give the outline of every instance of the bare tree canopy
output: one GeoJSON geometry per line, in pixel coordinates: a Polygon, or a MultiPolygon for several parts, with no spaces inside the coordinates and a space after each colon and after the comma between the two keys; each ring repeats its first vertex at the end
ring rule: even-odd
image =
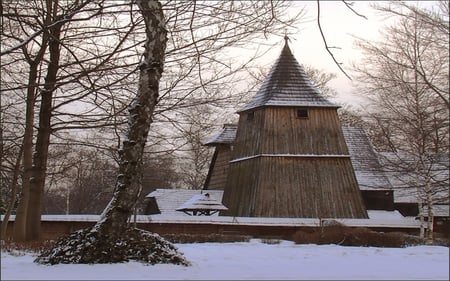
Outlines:
{"type": "Polygon", "coordinates": [[[449,85],[448,81],[449,65],[449,27],[448,1],[444,1],[439,10],[429,10],[417,7],[410,3],[396,2],[378,6],[380,11],[394,16],[395,23],[386,28],[381,41],[373,42],[359,40],[358,44],[365,54],[362,62],[355,66],[361,92],[371,99],[370,118],[373,128],[377,128],[379,149],[387,150],[386,159],[386,169],[396,177],[403,187],[410,188],[410,192],[416,194],[421,211],[420,215],[423,223],[425,214],[422,208],[427,207],[428,216],[427,237],[433,239],[433,205],[445,201],[448,205],[449,113],[449,85]]]}
{"type": "MultiPolygon", "coordinates": [[[[22,166],[25,171],[22,178],[17,180],[23,186],[15,226],[16,240],[35,240],[40,236],[40,221],[49,150],[52,143],[72,143],[114,150],[121,145],[127,122],[127,109],[132,97],[138,90],[136,83],[142,63],[141,53],[146,37],[144,18],[134,4],[120,1],[6,1],[2,2],[2,48],[0,52],[2,76],[2,122],[8,125],[2,135],[6,134],[11,141],[7,151],[17,151],[23,146],[22,166]],[[79,138],[88,128],[97,132],[94,138],[79,138]],[[23,128],[13,126],[17,123],[24,124],[23,128]],[[68,129],[77,133],[67,134],[68,129]]],[[[149,137],[150,144],[159,145],[167,138],[165,127],[176,117],[177,111],[196,105],[210,102],[220,106],[230,102],[232,90],[225,85],[239,81],[238,72],[244,70],[252,60],[253,56],[242,62],[236,62],[230,55],[230,49],[246,49],[247,44],[278,32],[298,19],[285,16],[289,2],[277,1],[264,2],[256,1],[230,2],[226,1],[182,2],[162,2],[166,28],[169,35],[166,52],[166,70],[163,76],[151,118],[159,124],[149,137]]],[[[14,161],[9,161],[8,169],[14,170],[14,161]]]]}

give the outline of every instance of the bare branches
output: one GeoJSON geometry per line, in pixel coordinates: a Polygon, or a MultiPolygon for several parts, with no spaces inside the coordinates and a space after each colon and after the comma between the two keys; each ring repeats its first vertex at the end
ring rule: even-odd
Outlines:
{"type": "Polygon", "coordinates": [[[346,6],[348,8],[355,14],[358,16],[359,16],[367,20],[367,17],[365,15],[358,13],[354,8],[353,10],[353,6],[354,2],[347,2],[349,1],[342,0],[342,1],[346,6]]]}
{"type": "MultiPolygon", "coordinates": [[[[443,193],[448,198],[448,143],[449,139],[448,72],[449,63],[448,40],[440,40],[448,36],[448,30],[444,31],[430,24],[426,11],[414,8],[405,13],[395,9],[391,11],[391,7],[383,7],[383,11],[396,17],[397,21],[387,28],[378,42],[370,42],[360,39],[358,43],[364,54],[363,60],[355,67],[360,85],[360,92],[370,96],[373,109],[369,113],[369,120],[373,123],[383,147],[391,151],[385,155],[388,159],[385,166],[391,169],[397,187],[416,189],[417,201],[419,205],[421,221],[424,223],[422,207],[426,207],[431,210],[434,204],[440,204],[443,193]]],[[[430,213],[428,223],[432,220],[432,213],[430,213]]],[[[428,224],[428,229],[433,228],[428,224]]]]}
{"type": "Polygon", "coordinates": [[[339,62],[338,62],[335,57],[332,51],[331,52],[331,48],[338,48],[336,47],[330,47],[327,42],[326,37],[322,29],[320,18],[320,0],[317,0],[317,22],[320,33],[324,44],[325,48],[332,58],[335,63],[341,71],[348,79],[352,80],[350,76],[345,72],[341,65],[343,64],[339,62]]]}

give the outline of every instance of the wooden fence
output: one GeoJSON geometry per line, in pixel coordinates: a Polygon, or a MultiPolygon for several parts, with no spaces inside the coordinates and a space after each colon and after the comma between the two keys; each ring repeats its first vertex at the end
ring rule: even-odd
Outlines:
{"type": "MultiPolygon", "coordinates": [[[[155,219],[150,216],[138,216],[136,220],[131,220],[130,223],[136,225],[136,227],[157,233],[163,236],[169,234],[182,234],[203,235],[207,234],[236,235],[244,235],[256,238],[290,239],[293,234],[297,231],[311,231],[322,227],[330,220],[308,219],[299,220],[297,219],[267,219],[263,222],[257,218],[238,218],[226,217],[222,218],[218,217],[214,218],[204,217],[188,217],[182,220],[178,219],[155,219]]],[[[41,223],[43,234],[43,239],[55,239],[80,229],[86,228],[94,225],[98,218],[96,215],[54,216],[44,216],[41,223]]],[[[382,223],[365,223],[369,220],[336,220],[350,227],[366,227],[378,231],[388,232],[399,231],[407,233],[416,234],[420,233],[417,223],[396,224],[382,223]]],[[[14,221],[13,218],[9,221],[7,237],[11,236],[14,221]]]]}

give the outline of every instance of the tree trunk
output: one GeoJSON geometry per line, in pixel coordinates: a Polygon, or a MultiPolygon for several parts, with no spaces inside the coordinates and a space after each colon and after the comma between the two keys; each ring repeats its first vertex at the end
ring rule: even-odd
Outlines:
{"type": "Polygon", "coordinates": [[[35,152],[33,156],[33,166],[31,171],[29,201],[27,211],[26,236],[26,240],[30,241],[39,240],[41,237],[41,216],[47,166],[48,153],[50,141],[51,129],[52,101],[59,67],[60,51],[60,35],[62,24],[56,24],[49,30],[50,34],[49,49],[50,59],[45,80],[44,88],[41,92],[41,100],[39,116],[39,124],[35,148],[35,152]]]}
{"type": "Polygon", "coordinates": [[[150,125],[152,122],[152,117],[157,101],[159,89],[159,81],[163,71],[163,67],[167,37],[167,32],[165,28],[165,21],[161,4],[157,1],[141,0],[137,2],[145,21],[147,38],[143,55],[143,60],[140,65],[140,74],[139,79],[138,92],[131,104],[129,110],[128,128],[125,139],[119,152],[119,171],[112,200],[110,202],[102,214],[100,219],[93,229],[103,234],[107,234],[113,237],[120,237],[124,232],[127,227],[127,223],[133,211],[141,190],[142,166],[142,157],[150,125]]]}
{"type": "Polygon", "coordinates": [[[430,180],[431,179],[427,178],[426,187],[425,191],[426,189],[427,210],[427,214],[428,220],[427,219],[426,243],[428,244],[432,244],[434,239],[433,235],[434,229],[434,224],[433,205],[433,201],[431,188],[430,184],[430,180]]]}
{"type": "Polygon", "coordinates": [[[0,237],[2,240],[6,240],[6,237],[9,220],[11,214],[14,207],[16,198],[17,190],[17,185],[20,172],[20,168],[21,160],[23,152],[24,145],[22,144],[19,150],[19,152],[17,156],[15,166],[14,164],[13,176],[11,184],[11,197],[7,208],[3,219],[1,225],[1,233],[0,237]]]}
{"type": "Polygon", "coordinates": [[[126,137],[119,152],[119,172],[112,200],[105,209],[99,221],[91,228],[81,230],[61,239],[51,248],[43,252],[35,261],[44,264],[69,263],[102,263],[125,262],[131,259],[153,264],[158,263],[171,263],[183,265],[190,264],[182,255],[175,246],[158,235],[128,226],[128,220],[132,213],[141,189],[142,161],[143,152],[150,125],[152,121],[152,115],[157,102],[159,83],[162,74],[166,43],[166,37],[165,22],[161,5],[158,1],[141,0],[137,2],[145,21],[146,27],[147,39],[140,69],[138,92],[129,109],[129,119],[126,137]]]}
{"type": "MultiPolygon", "coordinates": [[[[38,86],[39,74],[39,70],[38,69],[43,59],[46,52],[48,43],[51,35],[46,32],[44,32],[41,43],[41,47],[35,57],[31,56],[24,47],[23,51],[29,65],[29,74],[27,90],[26,107],[26,119],[23,146],[23,168],[24,172],[22,176],[22,189],[14,223],[13,236],[13,241],[23,241],[27,240],[28,209],[30,194],[30,181],[32,176],[33,156],[33,144],[34,130],[36,94],[38,86]]],[[[52,3],[48,3],[48,9],[44,23],[48,26],[52,20],[54,11],[52,3]]]]}
{"type": "Polygon", "coordinates": [[[36,90],[37,74],[38,72],[37,63],[33,62],[30,65],[30,71],[28,83],[26,103],[25,130],[22,144],[23,148],[23,162],[22,189],[16,213],[13,231],[13,240],[17,242],[26,240],[26,233],[27,211],[29,199],[29,183],[31,176],[33,143],[34,123],[34,119],[35,109],[34,111],[36,90]]]}

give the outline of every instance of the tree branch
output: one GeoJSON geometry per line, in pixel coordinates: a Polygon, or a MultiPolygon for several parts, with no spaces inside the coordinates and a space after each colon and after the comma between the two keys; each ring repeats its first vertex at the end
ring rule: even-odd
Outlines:
{"type": "Polygon", "coordinates": [[[324,43],[325,47],[327,51],[330,55],[335,63],[341,71],[348,79],[352,80],[352,79],[344,70],[341,66],[342,63],[339,63],[336,59],[334,55],[331,51],[331,47],[329,47],[325,36],[321,26],[320,17],[320,5],[319,1],[321,0],[317,0],[317,22],[322,39],[324,43]]]}

